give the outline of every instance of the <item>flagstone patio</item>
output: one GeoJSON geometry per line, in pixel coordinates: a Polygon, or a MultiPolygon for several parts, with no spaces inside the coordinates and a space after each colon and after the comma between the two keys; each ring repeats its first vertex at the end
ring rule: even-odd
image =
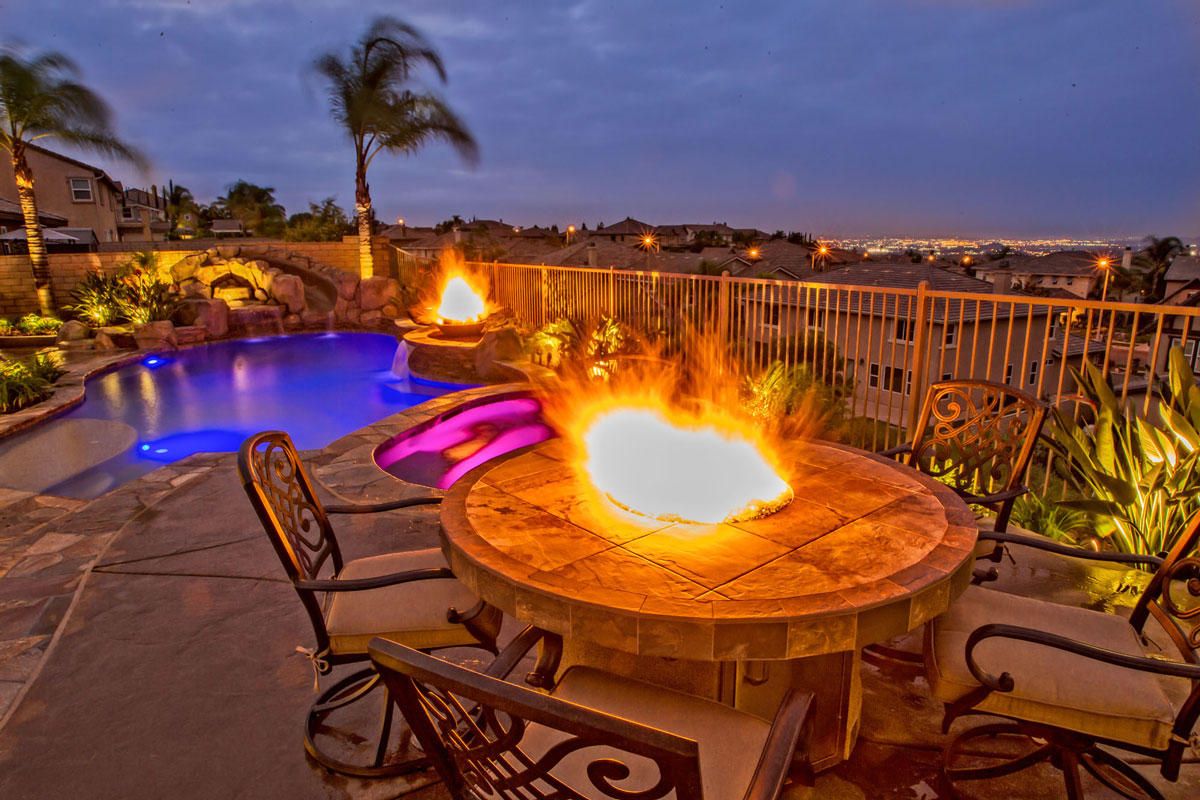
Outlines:
{"type": "MultiPolygon", "coordinates": [[[[295,647],[311,645],[311,628],[238,482],[234,454],[192,456],[89,502],[9,492],[0,495],[0,709],[8,709],[0,725],[0,797],[203,797],[378,798],[405,795],[423,800],[448,797],[430,773],[372,783],[329,774],[307,759],[301,744],[301,721],[312,695],[313,670],[295,647]]],[[[938,758],[949,737],[939,733],[941,707],[931,699],[921,670],[906,664],[865,665],[862,732],[851,760],[818,776],[816,789],[791,788],[787,798],[928,798],[949,796],[938,776],[938,758]]],[[[1121,590],[1121,572],[1080,568],[1060,558],[1025,551],[1003,564],[999,588],[1104,609],[1127,610],[1134,596],[1121,590]]],[[[379,499],[430,490],[386,480],[364,459],[374,437],[413,420],[410,416],[368,428],[306,458],[331,500],[379,499]]],[[[389,514],[338,518],[339,537],[351,557],[437,545],[437,509],[419,508],[389,514]]],[[[1059,776],[1045,766],[1003,781],[987,782],[971,789],[978,798],[1061,797],[1059,776]]],[[[1169,799],[1200,796],[1200,767],[1192,757],[1179,784],[1155,781],[1169,799]]],[[[478,663],[478,651],[450,652],[463,663],[478,663]]]]}

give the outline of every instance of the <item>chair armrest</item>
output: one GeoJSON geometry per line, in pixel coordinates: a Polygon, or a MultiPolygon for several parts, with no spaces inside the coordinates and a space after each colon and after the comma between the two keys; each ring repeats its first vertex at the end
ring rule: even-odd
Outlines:
{"type": "Polygon", "coordinates": [[[368,590],[417,581],[436,579],[452,579],[456,577],[449,568],[428,568],[366,578],[352,579],[295,580],[294,585],[297,589],[332,592],[368,590]]]}
{"type": "Polygon", "coordinates": [[[1029,492],[1028,486],[1019,486],[1011,489],[988,495],[971,495],[970,502],[983,505],[1006,502],[1020,497],[1029,492]]]}
{"type": "Polygon", "coordinates": [[[356,514],[381,512],[418,505],[425,505],[440,504],[444,498],[440,497],[427,496],[427,497],[412,498],[375,504],[353,505],[329,505],[324,507],[326,514],[356,514]]]}
{"type": "Polygon", "coordinates": [[[777,800],[791,768],[798,744],[802,744],[806,780],[811,786],[812,774],[808,750],[812,724],[811,710],[814,699],[814,694],[790,690],[784,699],[773,721],[753,778],[745,796],[744,800],[777,800]]]}
{"type": "Polygon", "coordinates": [[[912,445],[910,444],[902,444],[879,452],[876,454],[883,456],[892,456],[912,452],[912,445]]]}
{"type": "Polygon", "coordinates": [[[982,540],[989,540],[1007,544],[1016,544],[1081,559],[1131,565],[1147,565],[1157,569],[1163,564],[1163,559],[1154,556],[1135,554],[1098,552],[1079,547],[1061,544],[1044,537],[1032,536],[1008,532],[980,531],[978,538],[982,540]]]}
{"type": "Polygon", "coordinates": [[[1105,663],[1151,673],[1200,680],[1200,664],[1188,664],[1126,654],[1108,650],[1050,633],[1029,628],[1004,624],[993,623],[981,626],[973,631],[968,638],[965,652],[967,665],[972,674],[981,685],[994,691],[1009,692],[1014,689],[1015,683],[1010,673],[1004,671],[998,676],[991,675],[978,665],[974,657],[974,650],[983,641],[990,638],[1003,638],[1028,642],[1064,651],[1105,663]]]}

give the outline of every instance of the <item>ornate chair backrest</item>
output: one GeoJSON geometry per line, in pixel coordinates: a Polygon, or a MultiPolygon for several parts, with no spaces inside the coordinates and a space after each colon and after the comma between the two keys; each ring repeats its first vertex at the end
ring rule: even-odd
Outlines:
{"type": "Polygon", "coordinates": [[[369,656],[453,798],[592,800],[597,797],[692,800],[702,798],[697,742],[477,673],[386,640],[372,641],[369,656]]]}
{"type": "Polygon", "coordinates": [[[339,573],[343,565],[341,554],[326,514],[305,471],[290,437],[282,431],[266,431],[251,436],[239,447],[238,470],[245,490],[272,542],[290,579],[294,581],[316,579],[327,560],[331,559],[333,570],[339,573]]]}
{"type": "Polygon", "coordinates": [[[954,488],[975,495],[999,492],[1017,488],[1022,482],[1048,409],[1046,405],[1028,393],[1002,384],[986,381],[961,380],[935,383],[930,386],[924,401],[908,464],[940,479],[949,480],[954,488]]]}

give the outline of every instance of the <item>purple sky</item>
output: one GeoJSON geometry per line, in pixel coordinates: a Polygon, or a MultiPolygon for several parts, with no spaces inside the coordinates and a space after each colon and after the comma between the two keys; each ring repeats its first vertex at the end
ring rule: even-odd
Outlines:
{"type": "Polygon", "coordinates": [[[516,224],[616,221],[628,214],[655,223],[720,221],[833,235],[1195,235],[1200,232],[1200,7],[1192,0],[874,0],[493,2],[325,0],[0,0],[1,35],[70,54],[117,111],[119,132],[151,155],[156,171],[144,178],[118,165],[112,175],[132,186],[174,179],[206,202],[237,177],[271,186],[292,213],[329,194],[352,206],[353,153],[302,73],[314,55],[353,42],[376,12],[391,12],[419,26],[442,52],[451,76],[443,93],[468,121],[482,148],[479,168],[466,170],[446,146],[434,145],[413,158],[378,159],[369,177],[380,218],[430,224],[455,214],[503,218],[516,224]]]}

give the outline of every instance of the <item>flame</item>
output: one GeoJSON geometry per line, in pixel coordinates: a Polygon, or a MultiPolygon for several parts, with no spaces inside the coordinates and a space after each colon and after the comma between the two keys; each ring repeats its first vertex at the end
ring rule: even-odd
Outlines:
{"type": "Polygon", "coordinates": [[[772,429],[745,410],[739,398],[739,386],[729,373],[714,369],[719,356],[706,357],[686,370],[681,360],[603,355],[578,366],[574,374],[545,388],[541,399],[547,418],[568,443],[573,469],[587,480],[594,492],[622,509],[665,521],[715,524],[752,519],[768,515],[787,505],[793,496],[773,442],[780,429],[772,429]],[[603,377],[596,379],[596,365],[604,365],[603,377]]]}
{"type": "Polygon", "coordinates": [[[486,314],[486,302],[472,287],[464,276],[458,275],[447,280],[441,295],[441,302],[436,311],[439,321],[445,323],[450,322],[467,323],[476,321],[486,314]]]}
{"type": "Polygon", "coordinates": [[[792,490],[771,465],[759,442],[739,431],[735,420],[716,410],[700,417],[674,412],[657,404],[627,404],[604,409],[584,424],[582,436],[585,452],[584,468],[593,486],[621,508],[662,520],[704,523],[728,522],[761,517],[778,509],[792,500],[792,490]]]}
{"type": "Polygon", "coordinates": [[[428,279],[422,294],[423,304],[433,316],[427,320],[443,324],[469,324],[481,321],[494,310],[488,303],[488,283],[483,275],[474,273],[466,263],[461,252],[453,248],[446,248],[441,254],[438,265],[428,279]]]}

